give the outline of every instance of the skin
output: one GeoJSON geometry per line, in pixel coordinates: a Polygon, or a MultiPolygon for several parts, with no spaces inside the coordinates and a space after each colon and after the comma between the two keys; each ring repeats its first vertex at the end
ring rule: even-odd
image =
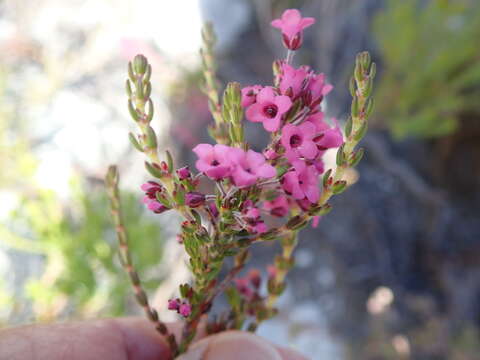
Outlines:
{"type": "MultiPolygon", "coordinates": [[[[8,328],[0,331],[0,360],[35,360],[39,359],[58,360],[156,360],[171,359],[167,344],[163,338],[158,334],[146,320],[138,318],[123,318],[45,325],[31,325],[13,328],[8,328]]],[[[235,360],[239,359],[264,360],[302,360],[306,358],[291,350],[276,346],[253,334],[239,331],[230,331],[206,337],[202,333],[187,353],[177,359],[182,360],[213,360],[228,359],[235,360]]],[[[180,329],[180,324],[174,323],[169,325],[169,330],[178,336],[180,329]]]]}

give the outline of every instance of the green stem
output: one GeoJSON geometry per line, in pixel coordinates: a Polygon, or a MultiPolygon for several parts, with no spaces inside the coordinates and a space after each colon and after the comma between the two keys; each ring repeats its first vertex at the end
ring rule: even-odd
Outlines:
{"type": "Polygon", "coordinates": [[[119,174],[116,166],[110,166],[105,179],[107,191],[109,197],[112,217],[115,226],[119,248],[120,261],[125,270],[128,274],[135,294],[136,300],[143,309],[148,319],[154,324],[156,329],[161,335],[165,336],[173,353],[177,352],[177,344],[174,336],[168,330],[165,324],[159,319],[157,311],[150,306],[147,295],[143,288],[138,274],[133,264],[128,244],[128,236],[123,222],[121,205],[118,185],[119,179],[119,174]]]}

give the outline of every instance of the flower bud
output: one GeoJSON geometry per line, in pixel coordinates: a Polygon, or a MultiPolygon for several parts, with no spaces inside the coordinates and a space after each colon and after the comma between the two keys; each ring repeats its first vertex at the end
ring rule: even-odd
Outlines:
{"type": "Polygon", "coordinates": [[[177,175],[180,180],[184,180],[192,176],[191,175],[189,168],[186,166],[181,168],[176,171],[177,175]]]}
{"type": "Polygon", "coordinates": [[[182,303],[179,307],[178,311],[182,316],[186,317],[190,316],[191,312],[192,312],[192,308],[190,304],[188,303],[182,303]]]}
{"type": "Polygon", "coordinates": [[[180,302],[179,299],[171,299],[169,300],[168,301],[168,310],[178,310],[180,306],[180,302]]]}
{"type": "Polygon", "coordinates": [[[160,214],[170,209],[156,200],[153,200],[147,203],[147,208],[157,214],[160,214]]]}
{"type": "Polygon", "coordinates": [[[143,55],[139,54],[140,55],[136,55],[133,61],[133,68],[136,73],[139,74],[144,75],[147,70],[148,62],[147,58],[143,55]]]}
{"type": "Polygon", "coordinates": [[[208,206],[209,209],[211,214],[214,218],[218,217],[219,213],[218,209],[215,203],[211,202],[213,203],[209,203],[208,206]]]}
{"type": "Polygon", "coordinates": [[[199,192],[187,192],[185,196],[185,201],[186,205],[192,208],[194,208],[203,205],[205,202],[205,195],[199,192]]]}
{"type": "Polygon", "coordinates": [[[263,154],[267,160],[273,160],[277,158],[279,156],[277,152],[276,152],[272,149],[266,149],[263,153],[263,154]]]}

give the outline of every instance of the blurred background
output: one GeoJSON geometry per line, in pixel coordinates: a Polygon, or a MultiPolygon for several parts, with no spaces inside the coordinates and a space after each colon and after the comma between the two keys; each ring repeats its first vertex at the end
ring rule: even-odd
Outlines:
{"type": "MultiPolygon", "coordinates": [[[[178,283],[188,278],[175,236],[178,219],[169,213],[153,216],[143,211],[139,186],[147,179],[141,158],[128,143],[127,134],[135,126],[128,116],[124,87],[127,61],[143,52],[152,64],[156,115],[154,125],[163,147],[172,149],[180,162],[192,163],[191,147],[208,139],[206,127],[210,119],[206,100],[200,90],[200,31],[203,21],[212,21],[218,36],[219,75],[223,85],[228,81],[239,81],[243,85],[271,83],[271,61],[285,56],[278,33],[268,25],[287,8],[295,7],[318,22],[305,32],[305,44],[294,61],[325,73],[335,88],[326,101],[326,113],[344,121],[349,111],[348,81],[356,52],[369,49],[378,66],[374,119],[363,144],[367,153],[358,169],[356,185],[334,201],[334,210],[314,229],[304,229],[287,291],[280,301],[281,315],[261,326],[259,333],[277,343],[288,344],[313,359],[372,359],[478,360],[480,351],[480,145],[480,4],[477,0],[228,0],[185,0],[179,1],[115,0],[0,0],[0,326],[138,313],[123,272],[115,255],[115,240],[103,186],[103,176],[109,163],[118,163],[122,174],[123,201],[136,264],[157,307],[162,309],[178,283]]],[[[274,246],[257,246],[251,266],[263,266],[273,260],[274,246]]],[[[247,139],[258,147],[266,140],[247,123],[247,139]]]]}

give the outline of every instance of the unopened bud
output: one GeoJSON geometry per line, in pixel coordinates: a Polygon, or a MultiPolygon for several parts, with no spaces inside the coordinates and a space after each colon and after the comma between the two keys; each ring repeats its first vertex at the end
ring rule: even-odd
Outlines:
{"type": "Polygon", "coordinates": [[[140,55],[136,55],[133,61],[133,68],[135,72],[136,73],[142,75],[147,71],[148,62],[147,58],[143,55],[139,54],[140,55]]]}
{"type": "Polygon", "coordinates": [[[191,175],[189,168],[186,166],[181,168],[176,171],[177,175],[180,180],[184,180],[192,176],[191,175]]]}
{"type": "Polygon", "coordinates": [[[185,196],[185,201],[186,205],[192,208],[194,208],[203,205],[205,202],[205,195],[199,192],[187,192],[185,196]]]}

